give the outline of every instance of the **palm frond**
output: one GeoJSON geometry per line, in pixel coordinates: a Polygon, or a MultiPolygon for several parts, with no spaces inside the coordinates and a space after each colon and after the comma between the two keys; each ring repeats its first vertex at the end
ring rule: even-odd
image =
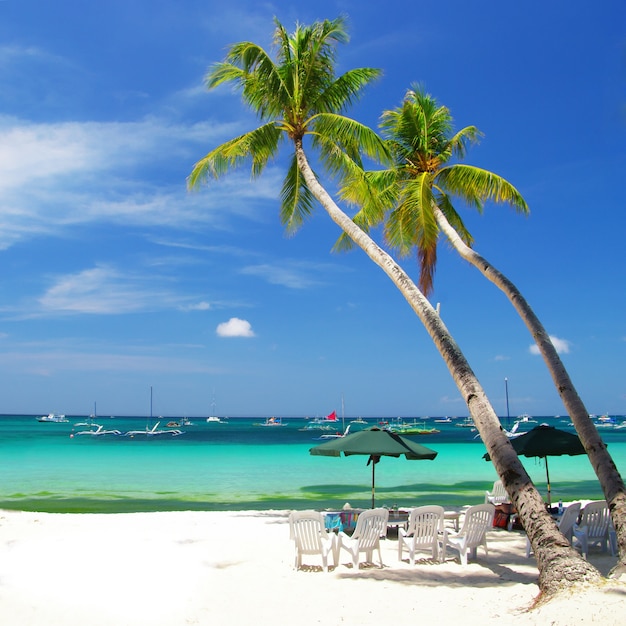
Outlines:
{"type": "Polygon", "coordinates": [[[254,130],[232,139],[218,146],[195,164],[188,179],[188,185],[190,189],[194,188],[201,182],[207,182],[209,178],[217,179],[231,169],[243,165],[247,160],[251,161],[253,178],[258,176],[263,170],[269,160],[276,154],[281,136],[280,130],[272,123],[268,123],[254,130]]]}
{"type": "Polygon", "coordinates": [[[313,141],[313,145],[320,150],[323,160],[332,173],[341,173],[343,159],[342,152],[360,166],[361,162],[361,155],[380,163],[391,164],[391,159],[387,145],[377,133],[368,127],[350,118],[334,113],[322,113],[313,117],[308,124],[313,141]]]}
{"type": "Polygon", "coordinates": [[[298,166],[295,153],[292,158],[284,180],[281,192],[281,198],[280,219],[288,234],[293,234],[298,230],[305,220],[313,211],[315,199],[306,184],[298,166]]]}
{"type": "Polygon", "coordinates": [[[427,248],[436,245],[439,229],[431,207],[435,201],[432,191],[432,176],[427,173],[423,173],[415,178],[404,182],[399,192],[398,203],[389,214],[386,226],[385,234],[388,241],[391,246],[398,249],[402,254],[407,254],[413,246],[427,248]]]}
{"type": "Polygon", "coordinates": [[[461,217],[452,204],[450,197],[441,189],[434,184],[434,189],[435,201],[438,207],[442,212],[448,222],[466,244],[471,247],[473,243],[474,239],[466,227],[461,217]]]}
{"type": "Polygon", "coordinates": [[[275,64],[270,55],[260,46],[251,42],[240,42],[231,46],[228,51],[225,62],[214,64],[210,69],[205,78],[206,85],[210,89],[226,82],[233,82],[241,91],[243,100],[263,119],[281,114],[284,104],[288,97],[279,69],[275,64]]]}
{"type": "Polygon", "coordinates": [[[364,88],[382,75],[382,71],[375,68],[355,68],[346,72],[333,81],[320,93],[313,103],[315,111],[324,112],[342,112],[349,106],[355,103],[360,97],[364,88]]]}
{"type": "Polygon", "coordinates": [[[341,200],[351,205],[361,207],[353,220],[358,220],[373,226],[381,224],[384,220],[387,212],[396,205],[398,189],[393,171],[389,170],[373,171],[364,171],[359,168],[355,168],[351,175],[342,179],[338,194],[341,200]]]}
{"type": "Polygon", "coordinates": [[[451,151],[456,157],[461,159],[465,158],[468,146],[472,144],[477,144],[483,135],[475,126],[467,126],[456,133],[450,138],[448,142],[451,151]]]}
{"type": "Polygon", "coordinates": [[[442,169],[437,174],[437,184],[448,193],[461,198],[472,205],[481,208],[483,203],[487,201],[509,204],[512,208],[521,213],[526,214],[530,211],[524,199],[516,188],[503,178],[487,170],[464,164],[456,164],[442,169]]]}

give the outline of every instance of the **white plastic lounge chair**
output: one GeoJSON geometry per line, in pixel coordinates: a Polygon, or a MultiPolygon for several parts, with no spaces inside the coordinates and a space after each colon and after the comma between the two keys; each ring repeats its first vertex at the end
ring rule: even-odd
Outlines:
{"type": "Polygon", "coordinates": [[[447,546],[459,552],[461,562],[462,566],[467,564],[468,553],[472,558],[476,558],[477,547],[481,546],[485,549],[485,554],[488,555],[486,535],[487,531],[493,527],[493,520],[495,512],[495,506],[490,503],[472,506],[467,509],[461,530],[457,534],[453,535],[448,534],[439,541],[442,547],[442,560],[445,560],[447,546]]]}
{"type": "Polygon", "coordinates": [[[381,508],[366,510],[359,514],[354,532],[351,537],[341,531],[338,535],[338,542],[336,547],[337,553],[335,559],[336,563],[339,556],[340,550],[344,549],[351,554],[354,568],[358,569],[359,563],[359,554],[364,552],[367,563],[372,561],[374,549],[378,550],[378,554],[381,567],[383,567],[382,556],[380,546],[380,540],[381,536],[386,536],[388,517],[389,513],[387,509],[381,508]]]}
{"type": "MultiPolygon", "coordinates": [[[[581,502],[577,502],[571,504],[565,509],[561,518],[558,523],[558,527],[561,532],[571,544],[572,542],[573,528],[579,516],[581,508],[581,502]]],[[[527,537],[526,555],[527,559],[530,555],[532,548],[529,540],[527,537]]]]}
{"type": "Polygon", "coordinates": [[[431,551],[433,560],[437,560],[439,556],[439,540],[445,540],[444,515],[444,509],[440,506],[433,505],[418,507],[410,511],[407,530],[398,528],[398,559],[402,560],[403,552],[407,551],[409,555],[409,561],[412,566],[415,562],[415,554],[417,550],[431,551]]]}
{"type": "Polygon", "coordinates": [[[589,502],[583,509],[580,516],[580,521],[573,526],[573,531],[574,547],[579,548],[584,558],[587,558],[589,545],[599,544],[603,551],[606,551],[609,537],[609,533],[610,515],[606,500],[589,502]]]}
{"type": "Polygon", "coordinates": [[[295,542],[295,568],[299,570],[302,566],[302,555],[321,555],[323,570],[328,572],[328,555],[332,553],[334,559],[335,551],[336,536],[326,530],[323,516],[321,512],[310,510],[305,511],[292,511],[289,517],[290,529],[290,538],[295,542]]]}
{"type": "Polygon", "coordinates": [[[492,491],[485,491],[485,503],[490,503],[496,505],[510,502],[509,501],[509,497],[501,481],[497,479],[493,484],[492,491]]]}

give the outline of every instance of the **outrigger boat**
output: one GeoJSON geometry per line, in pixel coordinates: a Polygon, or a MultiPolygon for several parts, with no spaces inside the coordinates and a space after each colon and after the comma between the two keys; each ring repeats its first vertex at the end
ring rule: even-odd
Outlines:
{"type": "Polygon", "coordinates": [[[282,421],[282,418],[278,417],[267,417],[264,422],[254,424],[257,426],[268,427],[281,427],[288,425],[282,421]]]}
{"type": "Polygon", "coordinates": [[[149,428],[149,424],[152,420],[152,385],[150,388],[150,416],[146,423],[146,426],[144,430],[134,430],[128,431],[123,435],[133,438],[136,436],[144,436],[149,437],[165,435],[177,436],[183,434],[183,431],[176,429],[164,429],[158,430],[158,427],[161,421],[157,421],[152,428],[149,428]]]}
{"type": "Polygon", "coordinates": [[[69,421],[64,414],[51,413],[46,416],[37,417],[37,421],[42,422],[66,423],[69,421]]]}
{"type": "Polygon", "coordinates": [[[121,431],[115,429],[109,430],[105,430],[102,425],[97,425],[96,429],[85,430],[74,433],[75,436],[102,436],[109,435],[118,436],[122,435],[121,431]]]}

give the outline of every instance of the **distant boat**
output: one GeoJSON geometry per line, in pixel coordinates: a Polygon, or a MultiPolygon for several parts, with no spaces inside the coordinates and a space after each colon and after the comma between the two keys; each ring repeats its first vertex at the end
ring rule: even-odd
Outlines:
{"type": "Polygon", "coordinates": [[[521,422],[520,421],[516,421],[510,431],[504,430],[505,433],[508,438],[515,438],[522,435],[523,434],[525,434],[525,432],[521,431],[518,432],[519,427],[521,422]]]}
{"type": "Polygon", "coordinates": [[[449,417],[447,416],[443,418],[438,418],[433,421],[436,423],[452,423],[452,419],[449,417]]]}
{"type": "Polygon", "coordinates": [[[336,430],[338,422],[336,410],[334,410],[324,418],[317,417],[309,421],[307,425],[299,430],[301,431],[318,430],[336,430]]]}
{"type": "Polygon", "coordinates": [[[457,427],[464,428],[474,428],[475,426],[473,421],[471,417],[467,417],[463,420],[455,423],[456,428],[457,427]]]}
{"type": "Polygon", "coordinates": [[[104,436],[109,435],[118,436],[122,435],[121,431],[115,429],[109,430],[105,430],[102,425],[97,425],[97,429],[91,429],[74,433],[75,436],[104,436]]]}
{"type": "Polygon", "coordinates": [[[213,392],[213,397],[211,405],[211,409],[212,415],[207,418],[206,421],[208,423],[222,423],[224,422],[220,418],[215,415],[216,411],[215,392],[213,392]]]}
{"type": "Polygon", "coordinates": [[[37,418],[37,422],[45,422],[64,423],[68,423],[69,421],[64,414],[51,413],[46,416],[42,416],[37,418]]]}
{"type": "Polygon", "coordinates": [[[129,437],[142,436],[151,437],[155,436],[166,435],[177,436],[183,434],[183,431],[176,429],[158,429],[160,422],[156,422],[153,427],[149,429],[147,425],[145,430],[134,430],[128,431],[123,435],[129,437]]]}
{"type": "Polygon", "coordinates": [[[425,422],[420,423],[415,421],[408,423],[404,422],[401,418],[399,418],[388,423],[384,428],[397,434],[404,435],[428,435],[440,433],[440,431],[436,428],[427,428],[425,422]]]}
{"type": "Polygon", "coordinates": [[[153,400],[152,395],[153,390],[151,385],[150,390],[150,415],[146,422],[146,426],[144,430],[133,430],[125,432],[124,435],[128,437],[143,436],[150,437],[164,435],[177,436],[183,434],[183,431],[176,429],[163,429],[159,430],[158,427],[161,421],[157,421],[152,428],[148,427],[152,420],[152,410],[153,406],[152,401],[153,400]]]}
{"type": "Polygon", "coordinates": [[[596,428],[614,428],[618,426],[616,419],[606,414],[605,415],[601,415],[597,417],[597,418],[594,422],[596,428]]]}
{"type": "Polygon", "coordinates": [[[269,427],[281,427],[288,425],[282,421],[282,418],[278,417],[268,417],[264,422],[255,424],[256,426],[269,427]]]}
{"type": "Polygon", "coordinates": [[[320,435],[320,436],[314,439],[318,440],[329,440],[333,439],[342,438],[348,435],[350,431],[351,426],[349,423],[348,425],[343,433],[339,432],[333,433],[325,433],[320,435]]]}
{"type": "Polygon", "coordinates": [[[169,421],[166,425],[169,428],[177,428],[183,426],[192,426],[194,425],[189,418],[185,417],[183,417],[182,419],[169,421]]]}
{"type": "MultiPolygon", "coordinates": [[[[101,424],[96,424],[96,417],[97,415],[96,404],[94,401],[93,406],[93,413],[89,417],[89,421],[85,422],[77,422],[74,424],[74,428],[81,426],[87,426],[89,429],[89,431],[80,431],[75,434],[79,435],[94,434],[98,431],[98,434],[105,434],[100,432],[102,428],[101,424]]],[[[118,430],[118,435],[121,434],[118,430]]]]}

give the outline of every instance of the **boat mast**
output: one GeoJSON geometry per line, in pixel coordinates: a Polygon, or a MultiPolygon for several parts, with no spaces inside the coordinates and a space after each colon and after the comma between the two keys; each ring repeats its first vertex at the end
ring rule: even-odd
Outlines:
{"type": "Polygon", "coordinates": [[[150,430],[149,429],[149,425],[151,424],[153,411],[153,388],[151,384],[150,389],[150,412],[148,421],[146,425],[146,431],[150,430]]]}
{"type": "Polygon", "coordinates": [[[341,396],[342,416],[342,429],[344,433],[345,431],[345,411],[344,400],[344,396],[343,391],[341,396]]]}
{"type": "Polygon", "coordinates": [[[506,376],[504,380],[505,382],[505,392],[506,398],[507,418],[507,427],[510,427],[510,419],[509,406],[508,385],[508,379],[506,376]]]}

